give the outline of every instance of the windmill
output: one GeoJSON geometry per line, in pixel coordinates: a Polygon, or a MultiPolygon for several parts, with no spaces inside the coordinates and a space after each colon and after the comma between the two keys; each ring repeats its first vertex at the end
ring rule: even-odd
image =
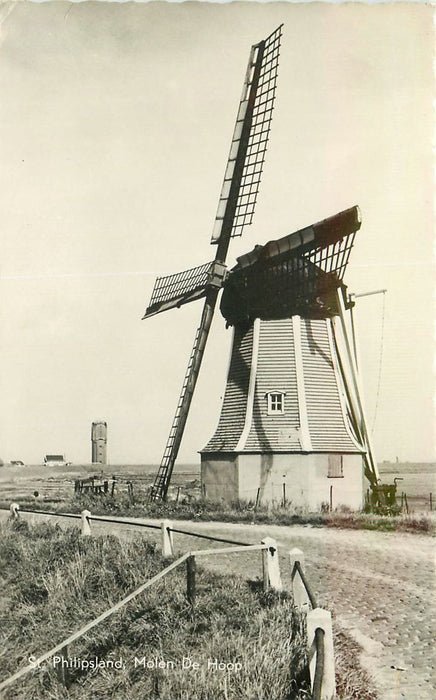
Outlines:
{"type": "MultiPolygon", "coordinates": [[[[237,266],[228,272],[225,262],[231,238],[242,234],[244,226],[252,223],[266,151],[275,97],[281,37],[281,26],[264,40],[252,46],[219,201],[211,243],[217,247],[213,261],[176,274],[157,279],[144,318],[204,297],[203,309],[164,454],[151,491],[151,500],[165,499],[180,445],[220,289],[224,288],[221,310],[228,324],[235,327],[232,357],[240,355],[243,339],[253,335],[255,325],[302,317],[330,323],[332,318],[340,316],[347,360],[341,367],[341,376],[348,374],[344,384],[349,416],[343,411],[344,427],[349,420],[353,434],[349,438],[354,450],[364,456],[368,478],[373,479],[376,469],[369,443],[360,396],[357,373],[344,320],[344,300],[346,296],[342,280],[355,232],[360,226],[357,207],[282,239],[255,248],[251,253],[239,258],[237,266]]],[[[211,454],[220,456],[231,454],[229,462],[236,468],[235,458],[241,435],[231,450],[222,440],[222,428],[225,433],[226,414],[231,408],[232,400],[227,390],[216,439],[202,451],[202,474],[216,474],[209,458],[211,454]]],[[[254,415],[247,405],[251,373],[249,360],[246,369],[246,392],[241,392],[241,404],[246,406],[242,432],[247,433],[248,415],[254,415]]],[[[270,391],[268,402],[282,410],[285,394],[278,391],[270,391]]],[[[271,444],[257,446],[261,452],[271,452],[271,444]]],[[[338,366],[339,346],[331,352],[338,366]]],[[[254,366],[253,351],[250,366],[254,366]]]]}
{"type": "Polygon", "coordinates": [[[319,508],[321,504],[345,504],[357,509],[363,506],[363,472],[373,487],[377,484],[378,473],[366,422],[356,358],[355,342],[348,329],[345,309],[352,307],[343,279],[355,236],[361,225],[359,208],[355,206],[342,212],[242,255],[227,275],[221,300],[221,313],[234,330],[231,356],[225,392],[218,426],[212,438],[201,452],[203,494],[211,499],[264,501],[285,500],[287,492],[293,503],[319,508]]]}

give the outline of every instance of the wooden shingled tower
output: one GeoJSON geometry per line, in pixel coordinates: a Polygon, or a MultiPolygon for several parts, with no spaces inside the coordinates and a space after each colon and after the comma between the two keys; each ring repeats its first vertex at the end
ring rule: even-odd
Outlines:
{"type": "Polygon", "coordinates": [[[215,434],[201,452],[203,494],[211,499],[273,501],[285,493],[292,502],[318,506],[332,498],[333,479],[335,501],[355,507],[362,505],[365,474],[371,485],[376,485],[378,477],[365,420],[355,356],[345,317],[349,304],[343,277],[356,232],[361,224],[357,206],[255,249],[237,259],[237,265],[228,271],[225,263],[231,237],[241,235],[245,225],[251,224],[259,190],[275,97],[281,36],[281,26],[266,39],[252,46],[220,197],[211,243],[217,247],[213,261],[174,275],[157,279],[144,318],[204,297],[203,310],[164,454],[151,491],[151,500],[166,499],[171,477],[183,434],[219,292],[222,287],[221,310],[228,326],[234,326],[230,366],[220,419],[215,434]]]}
{"type": "Polygon", "coordinates": [[[234,327],[230,364],[220,418],[215,434],[201,452],[203,492],[211,500],[289,501],[314,508],[334,502],[357,508],[363,506],[365,470],[370,483],[376,484],[377,472],[366,428],[356,365],[345,321],[346,289],[342,281],[355,235],[360,227],[359,209],[355,207],[264,246],[256,246],[252,252],[238,258],[238,263],[229,273],[221,301],[221,311],[228,324],[234,327]]]}

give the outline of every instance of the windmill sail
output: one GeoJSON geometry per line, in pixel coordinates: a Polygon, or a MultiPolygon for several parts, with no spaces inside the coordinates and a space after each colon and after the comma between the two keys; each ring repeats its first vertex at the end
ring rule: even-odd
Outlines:
{"type": "Polygon", "coordinates": [[[257,200],[269,135],[275,98],[280,50],[281,32],[281,25],[265,40],[252,47],[229,155],[220,196],[211,243],[216,244],[220,242],[223,231],[230,229],[231,237],[242,235],[243,227],[252,223],[255,207],[257,200]]]}
{"type": "Polygon", "coordinates": [[[203,265],[178,273],[156,279],[149,305],[143,318],[146,318],[166,310],[177,307],[205,296],[206,290],[206,286],[209,281],[214,262],[210,262],[203,265]]]}
{"type": "Polygon", "coordinates": [[[212,321],[219,290],[222,285],[225,273],[225,263],[231,236],[240,235],[245,224],[251,223],[257,198],[270,127],[275,94],[281,32],[281,26],[265,40],[252,47],[232,141],[211,242],[218,245],[214,262],[158,281],[145,317],[189,302],[204,296],[205,300],[200,324],[198,328],[172,425],[162,460],[150,494],[152,500],[165,499],[182,438],[212,321]]]}

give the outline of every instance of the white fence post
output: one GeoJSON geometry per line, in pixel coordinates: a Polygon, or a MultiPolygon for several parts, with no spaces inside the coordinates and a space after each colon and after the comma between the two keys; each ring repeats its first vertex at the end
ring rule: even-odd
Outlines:
{"type": "Polygon", "coordinates": [[[263,574],[263,582],[265,591],[270,589],[278,591],[282,591],[282,583],[280,573],[278,551],[276,540],[266,537],[260,542],[267,547],[262,552],[263,574]]]}
{"type": "Polygon", "coordinates": [[[83,510],[81,513],[81,535],[84,536],[90,536],[91,534],[90,520],[91,514],[89,510],[83,510]]]}
{"type": "Polygon", "coordinates": [[[304,570],[304,563],[305,559],[303,551],[298,548],[292,548],[289,553],[291,568],[292,592],[293,590],[294,604],[297,607],[307,609],[309,605],[309,600],[307,592],[300,575],[297,569],[293,567],[297,561],[304,570]]]}
{"type": "Polygon", "coordinates": [[[11,518],[15,519],[13,520],[19,520],[17,519],[21,516],[20,515],[18,511],[20,510],[20,505],[19,507],[18,503],[11,503],[9,510],[11,511],[11,518]]]}
{"type": "Polygon", "coordinates": [[[165,558],[169,558],[174,556],[173,537],[173,533],[171,530],[173,525],[171,521],[167,520],[163,520],[161,523],[161,534],[162,556],[165,558]]]}
{"type": "Polygon", "coordinates": [[[10,513],[12,518],[14,519],[18,519],[19,517],[19,508],[20,510],[19,504],[15,503],[12,503],[10,506],[10,513]]]}
{"type": "Polygon", "coordinates": [[[320,700],[332,700],[335,696],[336,691],[335,682],[335,670],[333,640],[331,613],[328,611],[320,608],[316,608],[308,612],[307,617],[307,636],[309,649],[310,663],[310,673],[312,689],[315,677],[316,659],[315,632],[318,627],[324,631],[324,663],[322,676],[320,700]]]}

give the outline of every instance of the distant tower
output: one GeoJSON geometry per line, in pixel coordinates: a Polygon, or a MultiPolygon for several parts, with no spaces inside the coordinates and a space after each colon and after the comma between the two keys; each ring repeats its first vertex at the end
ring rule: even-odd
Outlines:
{"type": "Polygon", "coordinates": [[[94,463],[107,464],[107,423],[100,421],[92,423],[91,439],[92,445],[92,462],[94,463]]]}

